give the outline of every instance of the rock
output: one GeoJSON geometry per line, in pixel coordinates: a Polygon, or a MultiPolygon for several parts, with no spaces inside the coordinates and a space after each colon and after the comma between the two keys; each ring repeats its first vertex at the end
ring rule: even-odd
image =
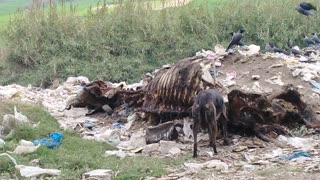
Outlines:
{"type": "Polygon", "coordinates": [[[220,171],[224,171],[228,170],[228,165],[225,163],[219,160],[210,160],[212,161],[206,162],[207,169],[208,168],[216,168],[214,169],[220,171]]]}
{"type": "Polygon", "coordinates": [[[251,76],[252,80],[259,80],[261,77],[258,75],[253,75],[251,76]]]}
{"type": "Polygon", "coordinates": [[[88,109],[86,108],[72,108],[69,110],[64,111],[64,116],[67,117],[77,118],[80,117],[86,117],[84,116],[88,113],[88,109]]]}
{"type": "Polygon", "coordinates": [[[168,154],[170,149],[174,147],[178,147],[180,145],[173,141],[167,141],[161,140],[160,143],[160,150],[161,154],[168,154]]]}
{"type": "Polygon", "coordinates": [[[114,155],[120,157],[122,159],[126,157],[127,156],[135,156],[135,155],[134,153],[126,152],[120,149],[121,150],[106,151],[105,150],[105,154],[106,156],[110,156],[114,155]]]}
{"type": "Polygon", "coordinates": [[[108,169],[96,169],[98,170],[94,170],[83,174],[82,176],[82,180],[87,180],[91,179],[92,180],[92,179],[97,180],[110,180],[112,179],[113,171],[108,169]]]}
{"type": "Polygon", "coordinates": [[[2,124],[5,129],[8,128],[12,129],[15,124],[15,116],[11,114],[5,114],[3,117],[3,119],[2,124]]]}
{"type": "Polygon", "coordinates": [[[243,167],[242,165],[242,170],[247,171],[253,171],[257,168],[253,165],[244,165],[243,167]]]}
{"type": "Polygon", "coordinates": [[[131,135],[130,140],[126,141],[121,141],[119,145],[117,145],[117,148],[121,149],[130,150],[143,147],[146,145],[145,134],[145,132],[141,130],[142,131],[138,131],[131,135]]]}
{"type": "Polygon", "coordinates": [[[267,165],[271,162],[264,160],[260,160],[258,161],[253,163],[253,165],[267,165]]]}
{"type": "Polygon", "coordinates": [[[113,112],[112,108],[108,105],[106,104],[102,106],[102,108],[106,113],[107,111],[107,114],[111,115],[113,112]]]}
{"type": "Polygon", "coordinates": [[[169,152],[171,155],[175,156],[181,154],[181,150],[179,149],[180,148],[174,147],[170,149],[169,152]]]}
{"type": "Polygon", "coordinates": [[[143,151],[143,153],[148,154],[152,152],[159,151],[159,147],[160,147],[158,143],[153,143],[155,144],[151,144],[144,146],[143,151]]]}

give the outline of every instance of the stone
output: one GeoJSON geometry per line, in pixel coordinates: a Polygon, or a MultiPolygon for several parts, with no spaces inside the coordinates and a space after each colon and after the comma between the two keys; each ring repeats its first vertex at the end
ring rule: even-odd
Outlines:
{"type": "Polygon", "coordinates": [[[152,152],[159,151],[159,147],[160,147],[158,143],[153,143],[155,144],[151,144],[144,146],[143,151],[143,153],[148,154],[152,152]]]}
{"type": "Polygon", "coordinates": [[[160,143],[160,150],[161,154],[168,154],[170,149],[174,147],[178,147],[180,145],[173,141],[167,141],[161,140],[160,143]]]}
{"type": "Polygon", "coordinates": [[[180,148],[176,147],[174,147],[170,149],[169,152],[171,155],[175,156],[181,154],[181,152],[180,148]]]}

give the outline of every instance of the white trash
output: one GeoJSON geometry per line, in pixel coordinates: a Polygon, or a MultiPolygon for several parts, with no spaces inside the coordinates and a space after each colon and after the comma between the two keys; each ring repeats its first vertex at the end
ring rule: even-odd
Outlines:
{"type": "Polygon", "coordinates": [[[0,148],[3,148],[5,145],[5,141],[0,138],[0,148]]]}

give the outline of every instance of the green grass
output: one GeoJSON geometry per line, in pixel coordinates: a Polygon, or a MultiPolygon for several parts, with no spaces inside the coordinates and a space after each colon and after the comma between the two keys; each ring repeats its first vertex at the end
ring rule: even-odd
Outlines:
{"type": "MultiPolygon", "coordinates": [[[[106,143],[86,140],[80,138],[76,133],[60,130],[55,119],[47,112],[38,106],[15,101],[3,102],[0,105],[0,118],[6,113],[13,113],[13,106],[16,105],[18,109],[34,123],[41,122],[37,128],[32,128],[28,126],[21,126],[15,127],[15,133],[13,137],[6,141],[6,147],[0,151],[2,153],[8,150],[13,151],[16,145],[21,139],[30,140],[46,137],[48,137],[49,133],[55,131],[63,132],[64,136],[61,145],[55,149],[49,149],[45,147],[40,147],[36,152],[25,155],[15,155],[14,158],[16,158],[19,164],[28,165],[29,162],[34,159],[39,159],[40,167],[58,169],[62,170],[62,174],[59,179],[80,179],[81,175],[88,169],[92,170],[97,169],[111,169],[115,172],[119,171],[118,175],[115,179],[139,179],[140,177],[151,176],[160,176],[166,173],[165,167],[172,165],[177,165],[181,164],[185,157],[175,160],[168,158],[142,157],[127,157],[121,160],[117,157],[113,156],[105,157],[104,152],[115,148],[106,143]]],[[[20,174],[14,169],[14,165],[7,159],[3,157],[0,157],[0,174],[16,176],[20,174]]]]}
{"type": "Polygon", "coordinates": [[[0,0],[0,25],[4,25],[8,22],[10,18],[10,14],[13,14],[18,8],[22,8],[30,2],[30,0],[9,0],[11,1],[4,0],[0,0]]]}
{"type": "MultiPolygon", "coordinates": [[[[304,48],[303,34],[309,34],[319,30],[317,25],[320,20],[320,15],[308,18],[300,14],[293,9],[299,4],[295,1],[289,0],[271,0],[267,1],[245,0],[195,0],[186,6],[156,11],[145,7],[143,1],[128,0],[121,8],[117,7],[111,10],[104,10],[97,12],[88,12],[80,16],[76,13],[66,14],[62,12],[57,8],[52,8],[47,14],[40,11],[25,12],[17,14],[2,34],[9,54],[6,63],[0,67],[0,84],[18,83],[24,85],[30,84],[37,85],[49,85],[53,79],[58,78],[63,81],[69,76],[85,75],[91,80],[101,79],[115,82],[124,81],[130,83],[139,81],[144,73],[152,71],[162,65],[168,63],[172,63],[180,59],[193,55],[201,49],[212,49],[218,42],[226,47],[231,38],[229,33],[242,27],[246,29],[243,40],[247,44],[255,43],[263,48],[267,42],[273,42],[280,48],[286,48],[290,45],[298,45],[304,48]]],[[[310,0],[316,6],[320,5],[317,0],[310,0]]]]}
{"type": "MultiPolygon", "coordinates": [[[[18,9],[23,10],[24,10],[29,6],[31,5],[32,1],[33,0],[0,0],[0,25],[4,26],[5,25],[9,22],[10,18],[18,9]]],[[[71,4],[78,15],[85,15],[90,7],[95,7],[99,4],[102,5],[104,1],[105,0],[72,0],[74,1],[69,1],[65,3],[65,7],[69,12],[71,10],[69,8],[71,4]]],[[[105,2],[109,4],[113,4],[114,0],[106,0],[105,2]]],[[[61,8],[61,4],[59,0],[57,3],[57,7],[61,8]]],[[[48,6],[47,2],[45,5],[46,10],[48,6]]]]}

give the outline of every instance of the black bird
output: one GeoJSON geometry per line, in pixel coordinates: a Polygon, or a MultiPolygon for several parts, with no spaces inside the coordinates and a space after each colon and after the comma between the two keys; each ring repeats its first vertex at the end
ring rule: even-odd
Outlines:
{"type": "Polygon", "coordinates": [[[271,43],[267,43],[265,47],[265,50],[268,52],[274,52],[286,54],[288,53],[286,51],[276,47],[275,45],[271,43]]]}
{"type": "Polygon", "coordinates": [[[242,36],[242,35],[245,31],[244,29],[240,29],[237,33],[233,33],[232,39],[226,50],[226,52],[234,45],[238,45],[241,40],[242,36]]]}
{"type": "Polygon", "coordinates": [[[313,16],[315,15],[308,10],[306,10],[300,7],[296,7],[295,10],[296,10],[301,14],[307,16],[313,16]]]}
{"type": "Polygon", "coordinates": [[[314,7],[311,3],[303,2],[301,4],[300,2],[300,7],[305,10],[313,10],[311,9],[316,10],[317,10],[315,6],[314,7]]]}
{"type": "Polygon", "coordinates": [[[272,46],[274,46],[272,44],[268,43],[266,43],[265,50],[267,52],[272,52],[273,50],[272,46]]]}
{"type": "MultiPolygon", "coordinates": [[[[245,45],[243,41],[241,39],[237,45],[242,46],[244,46],[245,45]]],[[[232,36],[233,36],[237,33],[235,32],[230,32],[229,34],[232,36]]]]}
{"type": "Polygon", "coordinates": [[[310,33],[313,35],[312,40],[314,42],[317,44],[319,44],[320,43],[320,39],[318,37],[316,33],[310,33]]]}
{"type": "Polygon", "coordinates": [[[273,50],[274,52],[286,54],[287,52],[286,51],[276,47],[273,47],[273,50]]]}
{"type": "Polygon", "coordinates": [[[291,47],[290,46],[291,49],[291,53],[295,56],[300,55],[303,53],[301,51],[295,48],[291,47]]]}
{"type": "Polygon", "coordinates": [[[304,39],[308,46],[313,45],[315,45],[315,43],[309,38],[305,35],[304,39]]]}

